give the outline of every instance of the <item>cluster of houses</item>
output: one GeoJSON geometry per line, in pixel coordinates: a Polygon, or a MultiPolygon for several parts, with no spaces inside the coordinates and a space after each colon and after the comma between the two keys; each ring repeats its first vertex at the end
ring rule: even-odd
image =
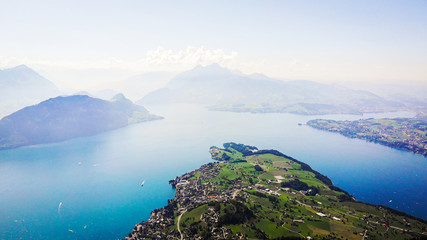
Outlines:
{"type": "MultiPolygon", "coordinates": [[[[217,177],[222,166],[218,163],[208,163],[193,171],[185,174],[170,181],[171,184],[176,190],[174,199],[170,200],[168,206],[163,208],[154,210],[151,214],[150,219],[145,222],[136,225],[133,231],[126,239],[132,240],[148,238],[155,239],[178,239],[182,233],[183,239],[196,239],[197,237],[193,235],[186,229],[181,229],[181,233],[177,231],[175,218],[176,216],[176,210],[180,214],[186,211],[190,211],[202,205],[215,201],[220,202],[224,202],[238,197],[241,201],[245,201],[249,196],[243,190],[256,190],[263,193],[274,195],[280,195],[280,194],[260,184],[256,184],[251,186],[243,185],[241,180],[236,180],[232,185],[225,189],[219,189],[216,182],[206,181],[217,177]]],[[[211,226],[211,237],[214,239],[228,239],[245,238],[242,234],[236,236],[224,227],[216,227],[220,216],[212,208],[208,208],[208,210],[201,216],[200,220],[211,226]]]]}
{"type": "MultiPolygon", "coordinates": [[[[219,189],[215,183],[202,180],[215,178],[218,174],[221,167],[218,163],[209,163],[194,171],[185,174],[171,181],[172,186],[174,186],[176,191],[174,199],[170,200],[168,206],[163,208],[154,210],[151,214],[150,219],[145,222],[136,225],[132,233],[125,239],[132,240],[148,238],[155,239],[175,239],[180,238],[181,233],[184,239],[195,239],[195,236],[185,230],[180,233],[172,226],[176,224],[175,219],[174,210],[178,210],[178,214],[198,207],[204,204],[214,201],[223,202],[235,198],[240,190],[248,189],[248,186],[242,185],[238,182],[226,189],[219,189]],[[166,231],[169,227],[170,231],[166,231]]],[[[213,208],[209,208],[207,212],[202,215],[200,220],[205,222],[211,226],[218,225],[219,214],[214,211],[213,208]]],[[[218,228],[213,227],[211,234],[212,238],[225,239],[231,236],[234,240],[237,236],[234,235],[225,228],[218,227],[218,228]]],[[[239,197],[244,198],[248,196],[245,194],[240,194],[239,197]]],[[[270,192],[269,190],[262,189],[259,191],[270,192]]]]}
{"type": "Polygon", "coordinates": [[[147,238],[152,239],[176,239],[176,233],[172,232],[168,233],[163,230],[173,225],[174,225],[174,219],[168,216],[167,209],[163,208],[152,212],[150,219],[145,222],[136,225],[133,230],[129,235],[129,236],[124,239],[128,240],[145,239],[147,238]]]}
{"type": "Polygon", "coordinates": [[[280,196],[280,194],[276,191],[274,191],[268,188],[263,185],[259,184],[255,184],[253,187],[249,186],[248,189],[255,190],[256,190],[260,192],[273,195],[280,196]]]}
{"type": "Polygon", "coordinates": [[[427,156],[427,141],[425,131],[427,124],[426,120],[414,119],[398,119],[388,120],[394,122],[393,126],[389,124],[383,124],[372,121],[368,120],[347,121],[317,120],[310,120],[307,124],[315,128],[333,132],[337,132],[345,136],[355,138],[363,139],[396,148],[405,149],[421,155],[427,156]]]}
{"type": "MultiPolygon", "coordinates": [[[[238,235],[233,234],[231,230],[218,224],[220,216],[220,214],[212,208],[208,208],[206,212],[205,213],[201,215],[200,221],[201,221],[205,222],[209,227],[210,225],[210,232],[209,234],[211,239],[244,239],[245,236],[241,233],[236,234],[238,235]]],[[[201,240],[205,238],[204,237],[197,234],[193,235],[190,231],[184,229],[183,234],[183,239],[197,239],[201,240]]]]}
{"type": "MultiPolygon", "coordinates": [[[[181,231],[177,231],[177,216],[208,203],[217,202],[224,202],[238,197],[239,201],[248,201],[249,195],[244,190],[255,190],[262,193],[273,195],[280,196],[277,190],[275,191],[261,184],[255,184],[250,186],[242,184],[241,180],[234,181],[232,185],[225,189],[218,188],[218,184],[211,180],[217,177],[222,167],[220,163],[210,163],[202,166],[198,169],[169,181],[176,190],[174,199],[170,200],[168,206],[153,211],[149,220],[135,226],[134,231],[125,239],[132,240],[149,238],[152,239],[203,239],[202,236],[193,233],[180,222],[181,231]]],[[[246,237],[242,234],[238,235],[233,234],[230,230],[219,225],[220,214],[214,210],[214,207],[210,207],[200,216],[200,220],[206,223],[210,230],[210,237],[213,239],[243,239],[246,237]]],[[[321,217],[330,218],[337,221],[342,219],[319,212],[315,213],[321,217]]],[[[296,194],[289,188],[281,188],[282,191],[296,194]]],[[[304,219],[292,219],[296,223],[304,223],[304,219]]],[[[300,194],[305,195],[301,190],[300,194]]],[[[293,200],[296,205],[297,201],[293,200]]]]}

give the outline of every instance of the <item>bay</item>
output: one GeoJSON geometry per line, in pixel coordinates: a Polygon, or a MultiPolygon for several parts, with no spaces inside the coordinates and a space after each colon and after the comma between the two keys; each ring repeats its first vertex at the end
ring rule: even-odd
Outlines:
{"type": "Polygon", "coordinates": [[[261,149],[275,149],[309,164],[314,169],[331,178],[334,184],[346,190],[360,200],[372,203],[385,205],[427,219],[426,199],[427,179],[426,171],[427,165],[425,157],[356,139],[350,139],[338,134],[317,130],[297,123],[304,123],[311,119],[322,118],[345,120],[374,117],[402,117],[412,115],[407,113],[368,114],[363,116],[349,115],[305,116],[289,114],[261,114],[218,112],[207,111],[203,106],[191,105],[171,105],[167,106],[147,106],[152,113],[164,116],[164,120],[143,123],[89,137],[74,139],[59,143],[24,147],[0,152],[0,239],[115,239],[125,237],[137,223],[149,218],[150,212],[167,204],[167,199],[173,198],[174,191],[167,181],[211,161],[208,151],[210,146],[232,141],[256,146],[261,149]],[[145,186],[140,185],[145,179],[145,186]]]}

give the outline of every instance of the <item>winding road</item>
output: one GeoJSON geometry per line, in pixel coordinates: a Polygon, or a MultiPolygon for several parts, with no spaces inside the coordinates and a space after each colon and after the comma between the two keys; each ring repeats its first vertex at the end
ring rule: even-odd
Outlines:
{"type": "Polygon", "coordinates": [[[179,239],[183,240],[183,236],[181,231],[180,228],[180,221],[182,216],[187,210],[185,209],[179,216],[177,220],[177,229],[180,234],[180,235],[181,238],[179,239]]]}

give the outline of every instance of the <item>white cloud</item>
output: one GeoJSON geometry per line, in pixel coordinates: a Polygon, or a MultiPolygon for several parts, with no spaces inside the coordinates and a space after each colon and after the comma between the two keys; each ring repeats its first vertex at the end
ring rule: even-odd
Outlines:
{"type": "Polygon", "coordinates": [[[161,71],[181,71],[190,69],[197,65],[209,65],[215,63],[231,68],[236,68],[238,65],[237,61],[238,53],[234,51],[228,52],[222,49],[208,49],[202,46],[198,47],[190,46],[183,50],[175,51],[159,46],[157,49],[148,51],[144,57],[138,60],[126,60],[113,57],[91,61],[86,60],[76,61],[70,61],[66,59],[31,59],[27,57],[16,57],[0,56],[0,68],[6,68],[15,66],[21,64],[43,68],[47,67],[51,68],[53,67],[79,70],[94,69],[118,69],[136,72],[161,71]]]}
{"type": "Polygon", "coordinates": [[[145,58],[141,59],[141,63],[151,67],[158,68],[167,68],[176,70],[183,69],[187,69],[193,67],[197,65],[201,65],[205,66],[210,64],[217,63],[224,66],[231,67],[236,66],[236,59],[238,56],[237,52],[232,52],[228,53],[221,49],[217,49],[211,50],[206,48],[202,46],[198,47],[190,46],[183,50],[177,51],[169,50],[159,47],[155,50],[148,51],[145,58]]]}
{"type": "Polygon", "coordinates": [[[198,65],[206,66],[215,63],[227,68],[243,70],[248,69],[253,72],[254,66],[264,65],[261,63],[255,63],[244,59],[235,51],[228,52],[223,49],[209,49],[203,46],[196,47],[190,46],[181,50],[173,50],[164,48],[160,46],[156,49],[147,51],[145,55],[141,58],[132,60],[113,57],[91,60],[84,59],[80,60],[68,59],[51,59],[45,56],[41,57],[12,56],[0,55],[0,69],[10,68],[22,64],[27,65],[53,81],[58,85],[64,88],[82,88],[98,86],[109,82],[122,80],[133,75],[141,73],[157,71],[180,72],[191,69],[198,65]]]}

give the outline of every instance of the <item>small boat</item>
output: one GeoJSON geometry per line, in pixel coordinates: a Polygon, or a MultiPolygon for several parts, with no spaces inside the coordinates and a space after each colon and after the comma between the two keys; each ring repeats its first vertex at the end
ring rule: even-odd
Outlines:
{"type": "Polygon", "coordinates": [[[143,180],[141,184],[141,187],[143,187],[145,183],[145,180],[143,180]]]}

